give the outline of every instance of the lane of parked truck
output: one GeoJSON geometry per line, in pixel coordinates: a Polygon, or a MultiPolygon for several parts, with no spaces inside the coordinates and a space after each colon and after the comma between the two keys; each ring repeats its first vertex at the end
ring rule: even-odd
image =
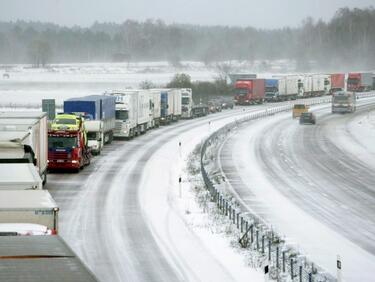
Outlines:
{"type": "MultiPolygon", "coordinates": [[[[47,114],[42,112],[0,112],[0,158],[1,174],[0,189],[3,194],[0,198],[0,234],[18,235],[26,233],[31,235],[40,232],[47,235],[58,233],[58,207],[48,192],[41,189],[47,181],[47,170],[66,170],[78,172],[90,163],[93,154],[99,155],[104,145],[112,142],[113,138],[130,139],[162,125],[167,125],[182,118],[192,118],[206,115],[210,112],[220,111],[224,104],[194,104],[191,89],[152,89],[148,90],[113,90],[100,95],[94,95],[64,100],[64,111],[56,115],[53,120],[47,120],[47,114]]],[[[333,94],[332,112],[344,104],[349,104],[347,96],[343,95],[343,90],[356,91],[369,90],[373,85],[369,84],[369,75],[365,73],[347,75],[347,81],[344,74],[292,76],[285,76],[270,80],[253,78],[249,79],[242,78],[234,82],[235,95],[233,100],[239,105],[261,103],[265,101],[282,101],[300,98],[333,94]]],[[[231,107],[229,102],[226,107],[231,107]]]]}

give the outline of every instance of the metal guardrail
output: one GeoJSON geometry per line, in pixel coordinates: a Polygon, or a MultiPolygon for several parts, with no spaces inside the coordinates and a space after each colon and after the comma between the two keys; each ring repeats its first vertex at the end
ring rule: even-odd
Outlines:
{"type": "MultiPolygon", "coordinates": [[[[320,282],[337,281],[334,277],[316,265],[297,250],[291,246],[278,234],[261,219],[247,208],[242,206],[234,196],[224,192],[214,184],[205,168],[205,162],[213,156],[206,156],[207,150],[210,146],[215,146],[230,134],[231,130],[235,128],[240,124],[249,121],[273,115],[279,113],[291,110],[295,103],[274,107],[250,114],[226,125],[210,135],[204,142],[202,146],[200,159],[201,163],[201,171],[205,185],[210,193],[212,201],[216,203],[217,207],[222,215],[228,217],[236,227],[241,235],[239,242],[242,247],[256,251],[262,256],[269,266],[271,278],[281,281],[311,281],[320,282]]],[[[313,105],[331,102],[331,97],[326,97],[310,100],[304,100],[303,103],[313,105]]]]}

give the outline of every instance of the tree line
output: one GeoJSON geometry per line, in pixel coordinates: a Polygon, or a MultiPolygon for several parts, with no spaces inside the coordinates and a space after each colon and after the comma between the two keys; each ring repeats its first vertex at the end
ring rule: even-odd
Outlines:
{"type": "Polygon", "coordinates": [[[267,30],[248,27],[209,26],[174,24],[167,24],[160,20],[148,20],[143,22],[128,20],[121,24],[96,22],[89,29],[76,26],[70,28],[48,23],[18,21],[14,22],[0,22],[0,64],[19,63],[29,63],[37,67],[52,63],[87,62],[117,62],[165,60],[176,66],[183,60],[203,61],[207,65],[226,60],[235,60],[246,61],[284,59],[295,60],[297,70],[306,71],[314,69],[343,69],[354,68],[371,69],[375,68],[375,9],[372,7],[363,9],[340,8],[329,22],[315,21],[310,18],[305,19],[298,28],[287,28],[267,30]]]}

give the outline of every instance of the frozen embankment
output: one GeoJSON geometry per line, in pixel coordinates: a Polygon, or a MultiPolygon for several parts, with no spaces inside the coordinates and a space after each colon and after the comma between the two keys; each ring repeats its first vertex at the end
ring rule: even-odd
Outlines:
{"type": "Polygon", "coordinates": [[[228,188],[238,195],[243,204],[265,220],[299,248],[311,259],[335,275],[336,271],[336,256],[341,255],[343,275],[346,281],[374,281],[373,270],[375,266],[375,247],[372,239],[375,233],[375,183],[372,177],[375,173],[374,154],[374,123],[372,114],[375,102],[373,98],[359,99],[357,113],[345,115],[330,115],[330,107],[318,106],[312,110],[317,114],[317,126],[299,125],[297,120],[292,120],[290,112],[243,124],[226,141],[219,152],[222,171],[227,178],[228,188]]]}

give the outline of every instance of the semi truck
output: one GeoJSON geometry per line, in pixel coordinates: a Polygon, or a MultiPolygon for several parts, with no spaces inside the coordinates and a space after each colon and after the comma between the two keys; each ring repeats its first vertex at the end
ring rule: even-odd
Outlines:
{"type": "MultiPolygon", "coordinates": [[[[35,162],[34,162],[36,169],[40,176],[44,185],[47,181],[48,151],[48,127],[47,114],[39,112],[0,112],[0,125],[1,139],[3,142],[15,140],[20,141],[22,145],[27,145],[32,151],[35,157],[35,162]]],[[[1,149],[1,143],[0,145],[0,151],[1,149]]],[[[6,160],[2,161],[6,163],[6,160]]]]}
{"type": "Polygon", "coordinates": [[[235,103],[239,105],[245,105],[256,104],[256,103],[260,104],[264,102],[265,98],[265,80],[263,79],[253,79],[251,80],[238,80],[235,84],[235,103]]]}
{"type": "Polygon", "coordinates": [[[280,101],[279,94],[279,80],[277,79],[266,79],[265,82],[265,100],[268,102],[280,101]]]}
{"type": "Polygon", "coordinates": [[[131,138],[138,135],[146,132],[152,118],[150,107],[150,93],[146,90],[113,90],[112,92],[108,92],[105,94],[116,98],[116,103],[115,118],[116,116],[114,136],[116,138],[131,138]]]}
{"type": "Polygon", "coordinates": [[[92,272],[83,264],[79,258],[58,235],[52,236],[13,236],[0,236],[0,281],[13,282],[35,282],[46,281],[55,282],[59,281],[94,282],[98,281],[92,272]]]}
{"type": "Polygon", "coordinates": [[[355,111],[356,109],[356,95],[354,92],[344,91],[338,91],[333,94],[332,99],[332,113],[351,113],[355,111]]]}
{"type": "Polygon", "coordinates": [[[48,132],[48,169],[53,170],[57,169],[66,170],[73,170],[78,172],[81,169],[90,164],[91,158],[91,151],[87,143],[87,134],[84,123],[84,117],[70,113],[68,114],[58,114],[51,124],[51,128],[48,132]]]}
{"type": "Polygon", "coordinates": [[[64,112],[80,114],[84,117],[88,140],[88,145],[94,154],[100,154],[104,144],[111,143],[113,139],[115,124],[115,97],[103,95],[92,95],[83,97],[74,98],[64,101],[64,112]]]}
{"type": "Polygon", "coordinates": [[[161,100],[161,119],[160,117],[161,124],[168,124],[173,120],[174,110],[174,101],[173,94],[171,90],[172,89],[162,89],[160,90],[161,100]]]}
{"type": "Polygon", "coordinates": [[[361,92],[370,91],[372,87],[372,73],[349,73],[348,76],[347,85],[347,89],[348,91],[361,92]]]}
{"type": "Polygon", "coordinates": [[[190,88],[184,88],[186,89],[181,89],[181,105],[182,109],[181,118],[186,119],[194,118],[193,117],[193,113],[192,111],[194,103],[193,104],[192,93],[192,89],[190,88]]]}
{"type": "Polygon", "coordinates": [[[39,224],[44,226],[51,230],[53,234],[58,234],[58,215],[59,209],[56,203],[53,199],[48,191],[44,190],[0,190],[0,223],[14,223],[35,224],[39,224]]]}
{"type": "Polygon", "coordinates": [[[336,92],[345,90],[345,74],[343,73],[338,73],[334,74],[331,74],[330,77],[330,87],[329,94],[331,95],[336,92]]]}

